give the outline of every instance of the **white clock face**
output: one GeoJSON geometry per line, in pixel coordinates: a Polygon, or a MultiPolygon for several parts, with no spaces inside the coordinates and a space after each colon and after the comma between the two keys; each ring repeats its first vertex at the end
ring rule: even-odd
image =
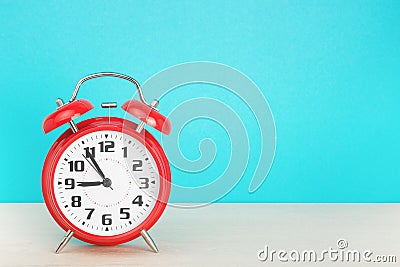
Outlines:
{"type": "Polygon", "coordinates": [[[122,234],[135,228],[147,218],[154,207],[158,196],[160,183],[159,174],[156,164],[151,154],[144,145],[130,135],[115,131],[105,130],[87,134],[73,142],[62,154],[57,164],[54,176],[54,192],[58,206],[68,220],[77,227],[84,231],[94,235],[107,236],[122,234]]]}

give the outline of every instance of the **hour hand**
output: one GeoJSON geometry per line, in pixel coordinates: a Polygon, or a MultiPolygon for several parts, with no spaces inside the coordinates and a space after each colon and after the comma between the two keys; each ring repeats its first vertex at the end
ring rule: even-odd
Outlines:
{"type": "Polygon", "coordinates": [[[94,182],[77,182],[77,186],[87,187],[90,186],[96,186],[101,185],[104,183],[101,181],[96,181],[94,182]]]}

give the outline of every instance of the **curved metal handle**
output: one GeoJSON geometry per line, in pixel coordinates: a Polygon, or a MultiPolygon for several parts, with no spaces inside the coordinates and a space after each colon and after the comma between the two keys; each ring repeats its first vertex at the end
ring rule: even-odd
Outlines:
{"type": "Polygon", "coordinates": [[[139,83],[133,78],[129,76],[123,74],[110,72],[99,72],[101,73],[96,73],[88,75],[79,80],[75,87],[74,91],[70,100],[70,102],[74,101],[76,98],[81,85],[85,82],[92,79],[102,77],[112,77],[121,78],[131,82],[135,85],[139,95],[140,99],[144,104],[149,105],[146,101],[139,83]]]}

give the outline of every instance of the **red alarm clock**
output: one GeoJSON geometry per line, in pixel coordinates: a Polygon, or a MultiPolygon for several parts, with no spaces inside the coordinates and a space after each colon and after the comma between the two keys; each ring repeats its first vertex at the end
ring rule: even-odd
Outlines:
{"type": "MultiPolygon", "coordinates": [[[[45,118],[43,124],[43,131],[47,133],[62,125],[68,123],[70,127],[56,141],[50,149],[44,163],[42,175],[42,189],[45,202],[50,214],[66,233],[55,253],[60,252],[73,236],[88,243],[99,245],[114,245],[127,242],[142,236],[154,252],[159,252],[148,231],[159,219],[165,208],[169,197],[171,177],[169,162],[162,148],[155,138],[144,127],[146,123],[165,134],[169,134],[171,130],[171,122],[157,111],[158,100],[154,100],[151,104],[147,103],[138,82],[131,77],[122,74],[106,72],[89,75],[81,79],[77,84],[69,102],[64,104],[60,98],[56,100],[58,107],[56,111],[45,118]],[[79,88],[85,81],[104,76],[109,76],[125,79],[135,84],[141,101],[133,100],[126,101],[122,106],[123,110],[142,120],[139,124],[120,118],[107,116],[92,118],[75,124],[74,119],[93,109],[93,105],[85,99],[76,100],[79,88]]],[[[116,103],[102,103],[103,108],[117,107],[116,103]]]]}

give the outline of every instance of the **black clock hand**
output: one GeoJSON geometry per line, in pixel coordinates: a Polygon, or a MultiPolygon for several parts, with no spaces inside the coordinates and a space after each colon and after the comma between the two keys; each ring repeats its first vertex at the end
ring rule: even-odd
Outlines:
{"type": "Polygon", "coordinates": [[[93,182],[77,182],[77,186],[87,187],[88,186],[94,186],[103,185],[103,181],[97,181],[93,182]]]}
{"type": "Polygon", "coordinates": [[[91,153],[88,153],[88,155],[93,164],[94,167],[102,178],[104,181],[105,177],[104,173],[103,173],[95,159],[91,153]]]}
{"type": "Polygon", "coordinates": [[[109,187],[112,191],[113,189],[111,186],[111,181],[108,177],[107,179],[104,174],[95,160],[92,154],[90,153],[88,153],[88,155],[92,162],[89,161],[86,156],[82,154],[82,155],[95,171],[100,175],[103,180],[102,184],[106,187],[109,187]]]}
{"type": "Polygon", "coordinates": [[[82,155],[84,158],[95,171],[101,176],[101,175],[95,167],[87,158],[88,157],[85,157],[82,153],[82,155]]]}

